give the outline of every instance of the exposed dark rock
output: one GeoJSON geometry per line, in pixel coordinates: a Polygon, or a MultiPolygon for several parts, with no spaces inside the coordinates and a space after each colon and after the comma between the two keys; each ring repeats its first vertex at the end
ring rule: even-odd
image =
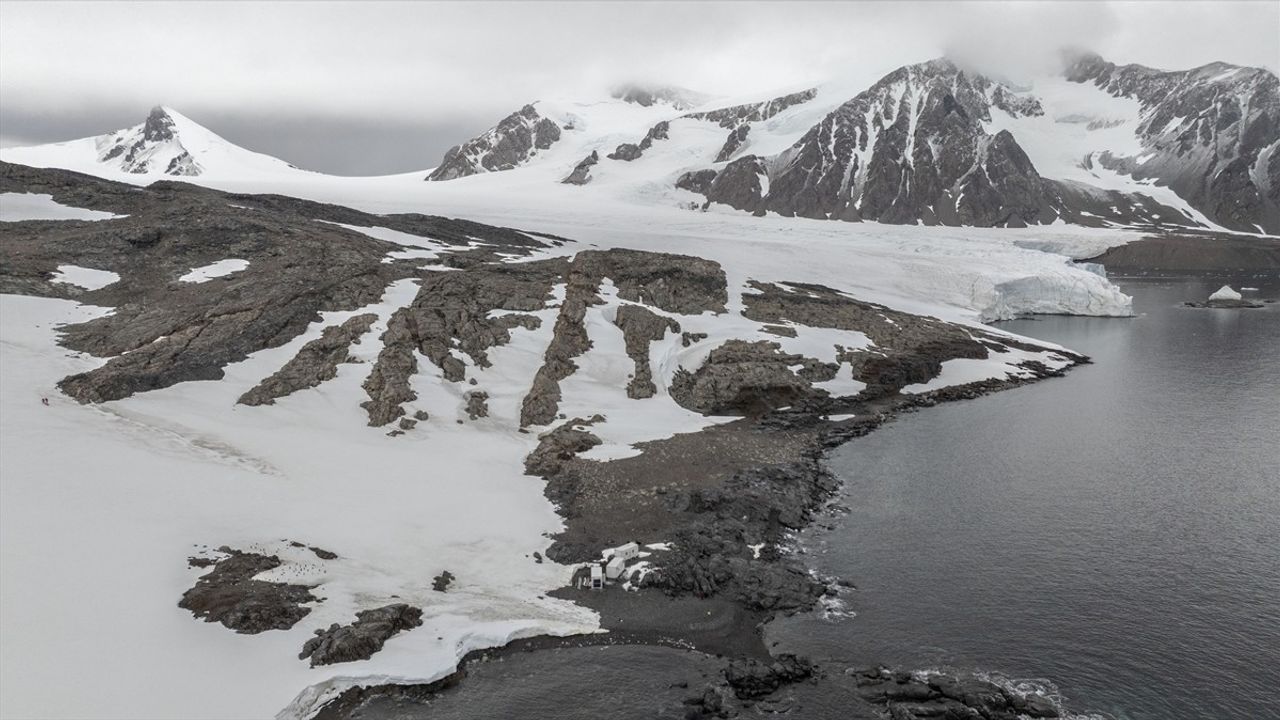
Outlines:
{"type": "Polygon", "coordinates": [[[308,586],[255,580],[254,576],[277,567],[282,563],[278,557],[242,552],[223,547],[219,550],[228,556],[216,561],[212,570],[198,579],[195,585],[184,593],[178,605],[208,622],[218,622],[239,633],[254,634],[274,629],[288,630],[312,610],[303,604],[316,601],[308,586]]]}
{"type": "Polygon", "coordinates": [[[583,428],[592,424],[595,420],[584,420],[580,418],[574,418],[539,436],[539,446],[525,458],[525,473],[529,475],[542,476],[554,474],[562,468],[565,462],[573,458],[579,453],[601,444],[601,439],[583,428]]]}
{"type": "Polygon", "coordinates": [[[479,391],[471,391],[466,394],[466,411],[470,420],[474,420],[488,416],[489,412],[487,402],[489,396],[487,392],[479,391]]]}
{"type": "Polygon", "coordinates": [[[706,414],[730,414],[757,415],[775,408],[791,405],[800,399],[812,395],[826,396],[826,392],[812,388],[812,382],[833,379],[838,367],[798,355],[783,353],[776,342],[729,340],[711,351],[703,365],[693,372],[683,369],[677,371],[670,388],[671,398],[684,407],[706,414]],[[803,367],[797,372],[790,368],[798,365],[803,367]]]}
{"type": "Polygon", "coordinates": [[[521,165],[540,150],[545,150],[561,138],[561,129],[555,122],[543,117],[531,103],[500,121],[495,127],[461,145],[453,147],[446,153],[439,166],[425,178],[430,181],[450,180],[478,173],[508,170],[521,165]]]}
{"type": "Polygon", "coordinates": [[[247,405],[273,404],[276,398],[283,397],[299,390],[314,387],[336,376],[338,364],[349,361],[350,345],[366,332],[377,319],[377,314],[367,313],[349,319],[340,325],[325,328],[321,337],[304,345],[295,356],[278,371],[241,396],[237,402],[247,405]]]}
{"type": "Polygon", "coordinates": [[[378,225],[429,236],[445,245],[475,243],[517,254],[548,244],[530,235],[504,228],[423,215],[376,216],[340,207],[278,196],[230,194],[183,183],[160,182],[141,188],[63,171],[0,163],[0,185],[4,192],[40,192],[73,206],[114,212],[128,216],[100,222],[13,222],[0,225],[5,259],[0,265],[0,292],[66,297],[116,308],[112,314],[69,327],[59,342],[69,348],[109,359],[103,366],[62,380],[62,390],[83,403],[107,401],[192,380],[220,380],[225,365],[263,349],[284,345],[319,320],[321,311],[351,311],[378,301],[390,283],[419,271],[382,260],[400,246],[331,224],[378,225]],[[49,280],[57,266],[65,262],[117,272],[122,279],[98,291],[82,291],[49,280]],[[214,282],[176,282],[188,270],[230,257],[249,260],[248,268],[214,282]]]}
{"type": "Polygon", "coordinates": [[[729,135],[717,155],[715,162],[725,162],[731,159],[742,146],[745,142],[750,130],[750,124],[744,123],[734,129],[729,135]]]}
{"type": "Polygon", "coordinates": [[[1143,145],[1143,163],[1131,158],[1098,157],[1100,163],[1140,179],[1151,179],[1169,187],[1212,221],[1236,231],[1280,233],[1280,184],[1266,178],[1280,176],[1280,153],[1275,152],[1280,136],[1280,79],[1267,69],[1242,67],[1219,62],[1184,71],[1164,71],[1133,64],[1117,66],[1092,53],[1079,53],[1069,59],[1065,75],[1069,81],[1091,84],[1114,96],[1132,98],[1142,104],[1141,121],[1136,132],[1143,145]]]}
{"type": "Polygon", "coordinates": [[[590,169],[599,162],[599,156],[597,151],[593,150],[590,154],[577,164],[572,172],[564,179],[560,182],[566,184],[584,185],[591,181],[590,169]]]}
{"type": "Polygon", "coordinates": [[[816,87],[778,97],[764,102],[738,105],[705,112],[691,113],[685,117],[715,122],[728,129],[736,128],[743,123],[762,121],[770,118],[790,107],[812,100],[817,94],[816,87]]]}
{"type": "Polygon", "coordinates": [[[398,422],[397,425],[399,429],[406,432],[414,429],[418,421],[415,419],[405,417],[401,417],[398,422]]]}
{"type": "Polygon", "coordinates": [[[644,151],[649,149],[655,141],[668,139],[669,123],[665,120],[654,125],[639,143],[622,143],[611,153],[607,157],[614,160],[632,161],[641,157],[644,151]]]}
{"type": "Polygon", "coordinates": [[[352,624],[344,626],[333,624],[326,630],[315,630],[316,637],[306,640],[298,659],[310,659],[310,667],[368,659],[381,650],[387,639],[403,630],[408,630],[421,625],[422,609],[399,603],[359,612],[352,624]]]}
{"type": "Polygon", "coordinates": [[[728,205],[733,208],[750,212],[763,211],[764,186],[760,178],[767,176],[764,160],[754,155],[746,155],[726,165],[711,182],[706,194],[708,201],[728,205]]]}
{"type": "Polygon", "coordinates": [[[622,143],[612,152],[607,155],[608,158],[613,160],[632,161],[642,156],[642,151],[637,143],[622,143]]]}
{"type": "Polygon", "coordinates": [[[771,694],[783,685],[807,678],[813,675],[814,669],[807,659],[788,654],[781,654],[770,665],[754,660],[736,660],[729,663],[724,672],[725,678],[739,699],[759,698],[771,694]]]}
{"type": "Polygon", "coordinates": [[[938,674],[918,675],[879,668],[863,672],[857,676],[858,694],[870,702],[885,706],[892,718],[971,718],[975,720],[1017,720],[1021,718],[1057,718],[1060,714],[1054,702],[1041,695],[1015,693],[991,682],[974,677],[938,674]]]}
{"type": "Polygon", "coordinates": [[[825,287],[809,284],[779,285],[752,283],[752,288],[759,292],[744,294],[744,316],[763,323],[776,324],[786,322],[813,327],[822,327],[862,332],[875,344],[874,352],[850,351],[837,353],[841,362],[849,362],[853,367],[853,377],[869,385],[864,394],[871,396],[893,393],[909,384],[926,382],[940,373],[942,361],[959,358],[982,359],[988,356],[989,347],[973,337],[984,337],[993,347],[1007,344],[1007,339],[984,336],[981,330],[966,328],[931,318],[904,313],[879,305],[863,302],[825,287]]]}
{"type": "Polygon", "coordinates": [[[683,174],[676,180],[675,187],[687,190],[704,195],[708,193],[712,183],[717,175],[717,171],[713,169],[706,169],[702,170],[692,171],[683,174]]]}
{"type": "Polygon", "coordinates": [[[535,376],[532,386],[522,403],[521,426],[549,424],[556,418],[560,396],[559,383],[577,370],[573,360],[591,347],[584,322],[587,307],[602,303],[596,291],[605,278],[611,280],[620,299],[649,305],[670,312],[685,314],[723,311],[727,300],[727,288],[724,272],[717,263],[694,257],[624,249],[613,249],[605,251],[581,251],[575,257],[570,266],[564,299],[553,332],[553,337],[544,354],[544,363],[535,376]]]}
{"type": "Polygon", "coordinates": [[[566,261],[557,259],[514,264],[483,263],[458,271],[427,273],[412,303],[393,314],[382,337],[383,349],[364,387],[371,400],[361,404],[368,412],[371,426],[385,425],[404,414],[403,404],[417,398],[408,381],[418,369],[415,353],[420,353],[440,368],[446,381],[461,382],[466,379],[466,364],[453,354],[456,349],[468,355],[478,367],[490,367],[487,349],[510,342],[510,331],[517,326],[536,330],[541,320],[527,312],[542,309],[551,298],[551,287],[567,269],[566,261]],[[508,314],[490,317],[493,310],[506,310],[508,314]]]}
{"type": "Polygon", "coordinates": [[[634,399],[649,398],[656,394],[656,387],[653,382],[649,358],[649,346],[651,342],[663,339],[667,331],[680,333],[680,325],[672,319],[660,316],[645,308],[637,305],[621,305],[618,310],[613,323],[623,330],[626,352],[635,364],[635,371],[627,386],[628,397],[634,399]]]}
{"type": "Polygon", "coordinates": [[[707,338],[709,336],[705,333],[683,332],[682,331],[681,336],[682,347],[688,347],[707,338]]]}
{"type": "Polygon", "coordinates": [[[433,590],[439,592],[446,592],[448,587],[456,578],[452,573],[446,570],[433,578],[433,590]]]}

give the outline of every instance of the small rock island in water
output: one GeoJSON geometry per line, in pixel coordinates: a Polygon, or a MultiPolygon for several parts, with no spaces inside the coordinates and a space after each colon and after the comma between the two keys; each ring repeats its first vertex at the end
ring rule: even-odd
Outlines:
{"type": "Polygon", "coordinates": [[[1245,300],[1241,294],[1229,285],[1224,285],[1218,290],[1211,294],[1205,302],[1196,302],[1192,301],[1185,303],[1188,307],[1207,308],[1263,308],[1263,303],[1250,300],[1245,300]]]}

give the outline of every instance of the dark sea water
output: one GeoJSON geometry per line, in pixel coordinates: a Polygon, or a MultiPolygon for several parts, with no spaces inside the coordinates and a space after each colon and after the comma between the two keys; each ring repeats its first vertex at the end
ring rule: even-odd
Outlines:
{"type": "MultiPolygon", "coordinates": [[[[812,564],[858,584],[843,600],[857,616],[838,620],[803,617],[776,623],[769,634],[785,649],[825,657],[909,667],[994,671],[1011,678],[1051,678],[1071,709],[1126,720],[1275,720],[1280,717],[1280,304],[1253,310],[1185,309],[1183,300],[1201,300],[1223,283],[1217,279],[1117,281],[1135,300],[1136,319],[1045,318],[1004,323],[1000,328],[1058,343],[1092,356],[1095,364],[1073,370],[1064,378],[911,414],[834,452],[830,467],[844,479],[847,513],[801,539],[812,564]]],[[[1260,288],[1255,297],[1280,297],[1280,279],[1251,279],[1232,283],[1260,288]]]]}

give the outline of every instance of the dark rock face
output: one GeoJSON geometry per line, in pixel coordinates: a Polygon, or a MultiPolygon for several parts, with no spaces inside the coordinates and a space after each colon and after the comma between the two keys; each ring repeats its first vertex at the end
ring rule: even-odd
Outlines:
{"type": "Polygon", "coordinates": [[[727,161],[733,157],[745,142],[750,130],[750,125],[744,122],[732,131],[719,151],[715,160],[718,163],[727,161]]]}
{"type": "Polygon", "coordinates": [[[472,391],[467,393],[466,398],[466,410],[468,417],[472,420],[488,416],[489,412],[487,403],[489,396],[487,392],[479,391],[472,391]]]}
{"type": "Polygon", "coordinates": [[[727,205],[736,209],[763,214],[765,207],[764,198],[765,192],[762,178],[768,178],[765,162],[762,158],[752,155],[746,155],[728,164],[711,180],[706,192],[707,201],[727,205]]]}
{"type": "Polygon", "coordinates": [[[168,144],[174,145],[180,151],[163,167],[164,174],[175,176],[198,176],[203,170],[181,143],[173,120],[163,107],[154,107],[141,126],[120,131],[111,136],[105,146],[100,145],[98,160],[104,162],[119,159],[121,170],[136,174],[145,174],[155,169],[150,154],[159,147],[168,144]]]}
{"type": "Polygon", "coordinates": [[[351,344],[358,341],[359,337],[367,332],[377,318],[377,314],[367,313],[352,318],[340,325],[325,328],[321,337],[308,343],[301,348],[296,356],[278,371],[241,396],[237,402],[247,405],[273,404],[276,399],[303,389],[314,387],[336,376],[338,364],[349,361],[351,344]]]}
{"type": "Polygon", "coordinates": [[[1061,715],[1054,703],[1042,695],[1015,693],[990,682],[973,677],[945,675],[917,675],[878,668],[859,673],[856,677],[858,695],[875,704],[885,706],[892,720],[915,720],[919,718],[980,718],[990,720],[1016,720],[1020,718],[1056,718],[1061,715]]]}
{"type": "Polygon", "coordinates": [[[446,153],[439,166],[425,178],[430,181],[450,180],[479,173],[509,170],[522,164],[542,150],[546,149],[561,138],[561,129],[556,123],[544,117],[530,104],[505,118],[487,132],[461,145],[453,147],[446,153]]]}
{"type": "Polygon", "coordinates": [[[790,284],[778,285],[753,282],[751,286],[758,292],[744,294],[744,317],[764,323],[776,324],[786,322],[815,327],[823,327],[862,332],[875,344],[874,351],[843,351],[838,354],[839,361],[851,363],[853,377],[868,384],[862,395],[869,397],[891,394],[910,384],[927,382],[938,374],[944,361],[959,358],[982,359],[988,356],[989,348],[1003,348],[1008,340],[931,318],[899,312],[880,305],[860,301],[825,287],[809,284],[790,284]]]}
{"type": "Polygon", "coordinates": [[[705,195],[709,192],[711,186],[718,172],[713,169],[705,169],[703,170],[691,171],[683,174],[678,178],[675,184],[677,188],[688,190],[697,193],[705,195]]]}
{"type": "Polygon", "coordinates": [[[565,295],[544,360],[522,405],[520,426],[547,425],[555,419],[560,398],[560,382],[577,370],[573,360],[592,347],[584,322],[587,307],[602,303],[597,292],[604,278],[610,278],[620,299],[652,306],[668,312],[687,314],[723,311],[727,300],[727,290],[724,272],[717,263],[693,257],[623,249],[613,249],[605,251],[582,251],[575,256],[569,268],[565,295]]]}
{"type": "Polygon", "coordinates": [[[489,348],[509,342],[511,330],[517,327],[536,329],[540,324],[538,317],[523,313],[542,309],[551,298],[551,287],[565,271],[567,264],[562,259],[508,265],[488,263],[457,271],[428,273],[422,281],[420,290],[412,303],[394,313],[382,338],[384,346],[364,387],[371,400],[361,404],[369,414],[370,425],[378,426],[390,423],[404,414],[403,404],[417,398],[410,386],[410,379],[418,370],[415,351],[421,353],[441,369],[446,381],[461,382],[466,379],[466,365],[451,352],[457,347],[480,367],[491,367],[487,352],[489,348]],[[494,309],[512,312],[495,318],[489,315],[494,309]]]}
{"type": "Polygon", "coordinates": [[[801,398],[813,394],[827,394],[812,388],[812,382],[833,379],[838,367],[798,355],[783,353],[776,342],[730,340],[711,351],[703,365],[693,372],[682,369],[675,374],[670,391],[672,398],[683,407],[705,414],[727,414],[758,415],[775,408],[791,405],[801,398]],[[802,366],[799,371],[791,370],[796,365],[802,366]]]}
{"type": "Polygon", "coordinates": [[[630,143],[621,143],[613,152],[608,154],[607,157],[613,160],[632,161],[642,156],[642,152],[638,144],[630,143]]]}
{"type": "Polygon", "coordinates": [[[422,610],[403,603],[398,603],[356,613],[356,622],[345,626],[333,624],[326,630],[315,630],[315,636],[305,643],[298,659],[310,659],[310,667],[368,659],[382,649],[387,639],[398,633],[421,625],[422,610]]]}
{"type": "Polygon", "coordinates": [[[684,117],[715,122],[728,129],[733,129],[744,123],[761,121],[769,119],[788,108],[812,100],[817,94],[817,88],[811,88],[806,90],[782,96],[763,102],[738,105],[705,112],[691,113],[684,117]]]}
{"type": "Polygon", "coordinates": [[[590,182],[591,178],[590,173],[590,169],[599,162],[599,157],[598,152],[593,150],[592,153],[577,164],[572,172],[566,178],[561,181],[564,184],[584,185],[590,182]]]}
{"type": "Polygon", "coordinates": [[[1136,130],[1148,157],[1141,165],[1131,158],[1121,159],[1100,155],[1095,159],[1106,167],[1166,185],[1212,221],[1231,229],[1254,232],[1280,233],[1280,155],[1276,151],[1280,136],[1280,79],[1269,70],[1214,63],[1187,71],[1162,71],[1138,65],[1118,66],[1088,52],[1069,59],[1065,75],[1069,81],[1092,84],[1114,96],[1132,98],[1142,104],[1141,123],[1136,130]]]}
{"type": "Polygon", "coordinates": [[[447,592],[448,586],[457,578],[450,572],[446,570],[433,578],[433,590],[439,592],[447,592]]]}
{"type": "Polygon", "coordinates": [[[665,140],[669,138],[669,122],[663,121],[653,126],[638,144],[628,143],[621,144],[611,153],[607,157],[614,160],[631,161],[637,159],[658,140],[665,140]]]}
{"type": "Polygon", "coordinates": [[[219,622],[238,633],[255,634],[273,629],[288,630],[312,610],[303,604],[316,601],[308,586],[253,580],[253,576],[280,566],[279,557],[242,552],[223,547],[220,551],[229,554],[226,558],[216,561],[213,570],[199,578],[195,586],[185,592],[178,606],[209,622],[219,622]]]}
{"type": "Polygon", "coordinates": [[[784,215],[851,220],[867,219],[890,223],[963,224],[987,226],[1051,221],[1054,198],[1045,190],[1037,173],[1010,134],[988,135],[983,127],[993,107],[1023,115],[1041,114],[1038,102],[1014,102],[1012,92],[981,76],[966,73],[948,61],[938,60],[899,69],[832,112],[791,148],[771,161],[769,192],[761,207],[784,215]],[[1000,178],[986,179],[994,169],[1000,178]]]}
{"type": "Polygon", "coordinates": [[[595,421],[575,418],[539,436],[539,446],[525,458],[525,471],[527,475],[546,476],[558,472],[566,462],[578,454],[601,444],[600,438],[584,429],[595,421]]]}
{"type": "Polygon", "coordinates": [[[668,331],[680,333],[680,326],[676,321],[656,314],[642,307],[635,305],[624,305],[618,308],[614,323],[623,330],[626,352],[635,364],[635,371],[627,386],[628,397],[632,399],[640,399],[652,397],[656,394],[657,389],[652,380],[652,372],[649,359],[649,346],[651,342],[661,340],[668,331]]]}
{"type": "Polygon", "coordinates": [[[813,675],[814,669],[807,659],[789,654],[781,654],[770,664],[752,660],[737,660],[730,662],[724,671],[726,681],[739,699],[749,699],[767,696],[786,684],[797,682],[813,675]]]}

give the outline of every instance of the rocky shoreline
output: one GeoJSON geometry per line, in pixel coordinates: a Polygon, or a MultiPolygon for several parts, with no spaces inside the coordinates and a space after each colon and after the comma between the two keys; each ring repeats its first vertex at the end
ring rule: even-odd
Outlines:
{"type": "MultiPolygon", "coordinates": [[[[791,551],[790,541],[839,491],[839,481],[824,467],[827,451],[871,432],[899,414],[952,401],[970,399],[1065,373],[1039,367],[1032,378],[983,381],[916,395],[894,394],[868,400],[829,402],[776,410],[721,426],[645,444],[641,456],[599,465],[631,461],[633,476],[661,476],[668,489],[654,494],[663,509],[632,519],[628,533],[660,525],[673,548],[659,554],[658,563],[669,571],[649,574],[634,591],[612,588],[602,592],[569,587],[551,593],[597,610],[605,633],[564,637],[538,636],[467,654],[454,673],[432,683],[352,687],[324,706],[316,719],[413,717],[413,707],[424,708],[442,693],[457,692],[475,665],[548,649],[641,645],[702,654],[717,661],[721,675],[702,687],[689,688],[681,705],[687,718],[733,717],[755,704],[773,702],[799,682],[825,692],[848,694],[847,717],[901,720],[935,717],[978,718],[1059,717],[1063,711],[1054,700],[1040,695],[1018,693],[980,677],[810,663],[808,659],[771,653],[761,631],[773,616],[814,610],[822,599],[838,596],[848,580],[815,577],[791,551]],[[692,466],[698,474],[698,461],[735,466],[726,488],[685,487],[666,470],[692,466]],[[691,516],[687,525],[672,529],[668,519],[677,504],[691,516]],[[829,420],[830,415],[853,415],[847,420],[829,420]],[[749,539],[765,543],[752,552],[749,539]],[[392,706],[397,714],[381,714],[392,706]]],[[[547,555],[566,563],[585,556],[600,543],[601,525],[616,525],[614,517],[598,521],[576,510],[583,461],[574,457],[547,477],[546,493],[565,517],[566,525],[547,555]]],[[[1071,366],[1090,362],[1085,356],[1072,355],[1071,366]]],[[[641,712],[629,716],[624,707],[617,717],[652,717],[641,712]]]]}

